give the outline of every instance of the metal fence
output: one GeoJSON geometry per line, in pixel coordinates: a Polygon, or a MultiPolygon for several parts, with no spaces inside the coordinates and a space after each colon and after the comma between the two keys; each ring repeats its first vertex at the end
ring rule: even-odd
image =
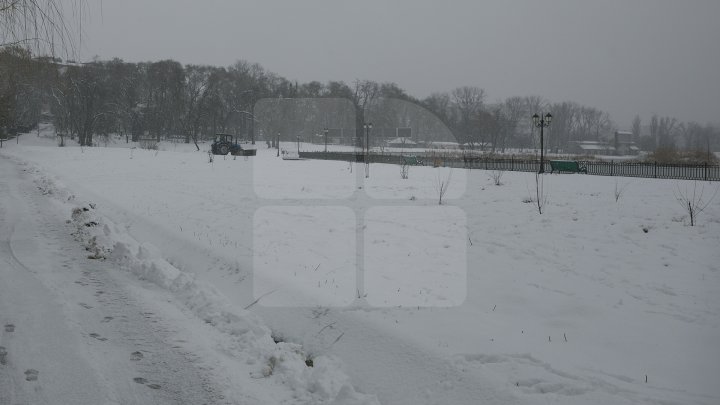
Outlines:
{"type": "Polygon", "coordinates": [[[681,164],[639,163],[612,162],[586,162],[586,166],[588,170],[588,174],[611,176],[636,177],[672,179],[703,180],[720,181],[720,166],[716,165],[703,164],[699,165],[681,164]]]}
{"type": "MultiPolygon", "coordinates": [[[[647,163],[603,161],[580,161],[587,169],[587,174],[592,175],[673,179],[720,181],[720,166],[707,164],[677,164],[647,163]]],[[[414,154],[427,166],[490,170],[534,172],[540,171],[540,160],[516,159],[512,157],[499,159],[495,158],[470,157],[465,158],[454,155],[422,154],[414,154]]],[[[341,152],[300,152],[300,158],[364,162],[366,157],[363,153],[341,152]]],[[[371,154],[367,157],[370,163],[402,164],[403,160],[400,154],[371,154]]],[[[550,160],[545,160],[545,172],[551,173],[550,160]]]]}

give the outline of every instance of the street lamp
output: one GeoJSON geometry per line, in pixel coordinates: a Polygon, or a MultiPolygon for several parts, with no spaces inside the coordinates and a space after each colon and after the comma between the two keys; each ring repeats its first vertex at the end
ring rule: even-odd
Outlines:
{"type": "Polygon", "coordinates": [[[369,146],[370,148],[369,141],[369,131],[372,129],[373,125],[372,123],[364,123],[363,128],[365,129],[366,137],[366,143],[365,141],[366,149],[365,159],[366,173],[366,178],[369,178],[369,146]]]}
{"type": "Polygon", "coordinates": [[[532,116],[533,122],[535,126],[540,128],[540,146],[541,152],[539,173],[541,174],[544,173],[544,149],[543,130],[545,127],[549,127],[553,116],[549,113],[544,116],[538,115],[537,113],[532,116]]]}
{"type": "Polygon", "coordinates": [[[327,153],[328,137],[328,133],[329,131],[327,127],[324,128],[325,144],[325,153],[327,153]]]}

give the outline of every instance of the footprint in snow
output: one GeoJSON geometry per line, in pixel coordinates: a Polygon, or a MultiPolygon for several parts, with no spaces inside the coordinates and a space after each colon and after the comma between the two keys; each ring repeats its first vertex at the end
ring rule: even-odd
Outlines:
{"type": "MultiPolygon", "coordinates": [[[[146,384],[147,382],[147,380],[145,378],[141,377],[136,377],[132,379],[134,380],[133,381],[139,384],[146,384]]],[[[159,389],[162,387],[158,384],[153,383],[151,384],[147,384],[147,388],[148,387],[152,389],[159,389]]]]}
{"type": "Polygon", "coordinates": [[[85,303],[79,303],[79,305],[86,309],[92,309],[93,307],[85,303]]]}
{"type": "Polygon", "coordinates": [[[5,347],[4,346],[0,346],[0,365],[5,365],[7,361],[6,359],[7,353],[7,351],[5,347]]]}
{"type": "Polygon", "coordinates": [[[15,325],[13,324],[6,324],[4,327],[6,332],[13,333],[15,329],[15,325]]]}
{"type": "Polygon", "coordinates": [[[97,333],[90,333],[89,336],[101,341],[105,341],[108,339],[103,337],[97,333]]]}
{"type": "Polygon", "coordinates": [[[141,352],[137,351],[132,353],[131,354],[131,361],[138,361],[142,360],[144,356],[141,352]]]}
{"type": "Polygon", "coordinates": [[[114,319],[112,316],[107,316],[100,322],[105,323],[109,322],[114,319]]]}
{"type": "Polygon", "coordinates": [[[38,379],[38,377],[39,371],[38,371],[34,369],[27,369],[24,374],[26,375],[26,381],[37,381],[38,379]]]}

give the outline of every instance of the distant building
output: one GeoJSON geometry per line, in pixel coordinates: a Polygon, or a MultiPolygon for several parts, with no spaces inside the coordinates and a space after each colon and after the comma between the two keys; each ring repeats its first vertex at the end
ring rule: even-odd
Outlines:
{"type": "Polygon", "coordinates": [[[386,140],[386,145],[389,147],[408,147],[412,148],[418,146],[417,142],[414,141],[408,137],[396,137],[398,138],[394,138],[386,140]]]}
{"type": "Polygon", "coordinates": [[[432,141],[432,142],[427,143],[427,147],[431,148],[432,149],[460,149],[460,144],[457,142],[432,141]]]}
{"type": "Polygon", "coordinates": [[[569,145],[570,153],[578,155],[589,155],[593,156],[598,155],[611,155],[615,153],[614,147],[610,145],[605,142],[593,141],[572,141],[569,145]]]}
{"type": "Polygon", "coordinates": [[[599,155],[604,156],[614,155],[619,156],[636,155],[641,151],[632,140],[632,133],[625,131],[616,131],[612,142],[596,141],[576,141],[570,142],[570,153],[578,155],[584,155],[595,156],[599,155]]]}
{"type": "Polygon", "coordinates": [[[615,155],[637,155],[640,150],[639,148],[633,140],[633,133],[628,131],[616,131],[614,137],[614,144],[613,144],[615,155]]]}

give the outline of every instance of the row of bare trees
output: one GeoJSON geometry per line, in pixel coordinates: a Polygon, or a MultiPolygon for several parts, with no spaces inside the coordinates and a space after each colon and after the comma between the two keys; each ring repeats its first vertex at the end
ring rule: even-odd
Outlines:
{"type": "Polygon", "coordinates": [[[556,103],[552,103],[538,96],[515,96],[496,103],[485,103],[485,90],[475,87],[460,87],[448,93],[434,94],[420,102],[451,127],[458,142],[477,148],[492,152],[503,151],[507,148],[532,148],[538,146],[537,135],[530,120],[534,113],[553,112],[553,124],[548,131],[548,148],[557,151],[565,150],[570,141],[591,140],[600,140],[606,138],[614,130],[614,125],[608,113],[570,101],[556,103]]]}
{"type": "MultiPolygon", "coordinates": [[[[62,63],[56,57],[33,58],[29,51],[16,46],[5,46],[0,49],[0,130],[7,132],[32,126],[39,121],[42,111],[49,111],[59,132],[77,138],[81,145],[91,145],[97,136],[122,135],[127,140],[179,138],[194,143],[218,133],[232,133],[251,140],[261,139],[275,145],[277,141],[295,140],[300,135],[304,141],[328,128],[342,131],[342,142],[364,146],[363,123],[374,122],[372,145],[382,145],[381,140],[394,136],[396,128],[411,127],[413,140],[422,143],[435,141],[460,143],[470,148],[502,153],[508,148],[537,148],[538,135],[531,122],[533,113],[549,112],[553,113],[553,123],[546,133],[546,148],[563,153],[572,141],[608,139],[616,128],[608,113],[570,101],[553,103],[536,96],[516,96],[488,104],[485,89],[467,86],[417,100],[395,84],[361,80],[348,84],[342,81],[295,83],[266,70],[261,65],[240,61],[228,67],[184,65],[172,60],[141,63],[128,63],[118,59],[80,64],[62,63]],[[291,103],[281,102],[260,103],[260,100],[296,100],[291,103]],[[299,103],[303,99],[317,99],[325,101],[299,103]]],[[[648,151],[668,145],[709,149],[719,136],[717,128],[691,123],[682,123],[672,118],[653,116],[648,126],[642,127],[638,117],[632,128],[639,133],[635,140],[648,151]],[[647,136],[641,133],[642,128],[650,128],[647,136]]]]}
{"type": "MultiPolygon", "coordinates": [[[[255,64],[240,61],[229,67],[186,65],[171,60],[143,63],[126,63],[118,59],[81,64],[59,63],[58,54],[72,55],[77,37],[73,22],[65,19],[65,15],[82,15],[83,0],[0,0],[0,132],[10,132],[27,129],[39,121],[43,111],[51,110],[58,130],[78,139],[82,145],[92,145],[94,136],[115,133],[137,140],[143,138],[162,139],[171,136],[194,142],[219,132],[229,132],[255,140],[256,134],[272,143],[318,132],[321,125],[341,130],[343,141],[363,145],[363,123],[374,122],[379,136],[371,141],[391,136],[394,128],[409,127],[416,142],[450,141],[490,152],[503,151],[507,148],[537,148],[538,139],[530,118],[535,113],[552,112],[554,119],[547,133],[547,148],[557,152],[565,151],[571,141],[591,140],[599,141],[609,138],[616,128],[608,113],[570,101],[552,103],[537,96],[512,97],[488,104],[486,91],[480,87],[466,86],[420,99],[412,97],[395,84],[360,80],[347,84],[342,81],[293,83],[255,64]],[[254,111],[253,107],[260,99],[342,99],[336,103],[266,103],[263,112],[254,111]],[[347,122],[348,100],[354,113],[354,124],[347,122]],[[32,53],[53,55],[54,57],[32,58],[32,53]],[[302,119],[282,114],[306,114],[302,119]]],[[[644,127],[637,116],[632,125],[633,140],[644,150],[704,150],[708,158],[720,139],[720,130],[714,126],[680,122],[673,117],[653,115],[644,127]]]]}
{"type": "Polygon", "coordinates": [[[715,150],[720,139],[720,129],[710,124],[702,124],[695,122],[682,122],[672,117],[653,114],[647,125],[643,125],[640,115],[635,117],[632,124],[632,131],[633,137],[644,150],[671,150],[678,149],[697,152],[706,155],[706,161],[711,161],[711,151],[715,150]]]}
{"type": "Polygon", "coordinates": [[[182,136],[187,141],[218,132],[250,133],[252,126],[252,107],[257,99],[287,94],[293,86],[286,80],[266,71],[262,67],[241,61],[227,68],[191,65],[183,66],[178,62],[169,60],[149,63],[126,63],[120,60],[98,61],[83,64],[60,63],[54,58],[34,58],[20,47],[8,46],[0,48],[0,97],[3,101],[0,113],[0,128],[11,131],[37,124],[41,110],[51,113],[58,131],[77,138],[82,145],[91,145],[95,135],[121,134],[136,141],[142,138],[163,139],[172,136],[182,136]]]}

